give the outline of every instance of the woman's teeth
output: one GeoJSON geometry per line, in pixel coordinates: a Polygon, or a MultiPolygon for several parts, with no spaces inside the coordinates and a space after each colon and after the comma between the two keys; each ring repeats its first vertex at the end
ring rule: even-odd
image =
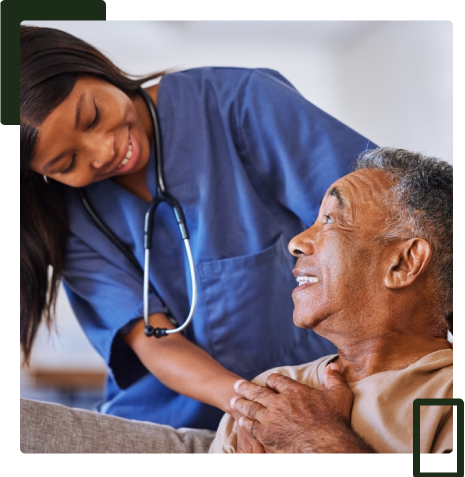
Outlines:
{"type": "Polygon", "coordinates": [[[300,276],[296,278],[296,280],[299,284],[299,286],[304,284],[307,283],[316,283],[320,280],[316,277],[310,276],[300,276]]]}
{"type": "Polygon", "coordinates": [[[132,156],[133,152],[132,151],[132,145],[130,141],[129,140],[129,145],[127,153],[125,157],[118,166],[117,169],[118,169],[128,164],[129,161],[132,156]]]}

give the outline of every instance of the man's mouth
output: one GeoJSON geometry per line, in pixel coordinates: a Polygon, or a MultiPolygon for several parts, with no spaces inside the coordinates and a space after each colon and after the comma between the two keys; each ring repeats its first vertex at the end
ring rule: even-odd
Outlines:
{"type": "Polygon", "coordinates": [[[313,276],[298,276],[296,279],[297,283],[298,281],[299,286],[303,285],[307,283],[316,283],[320,280],[317,277],[313,276]]]}

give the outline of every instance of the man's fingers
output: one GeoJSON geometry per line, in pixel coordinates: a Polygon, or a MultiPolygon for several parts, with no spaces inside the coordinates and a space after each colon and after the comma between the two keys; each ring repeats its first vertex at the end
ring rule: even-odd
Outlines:
{"type": "Polygon", "coordinates": [[[247,432],[255,439],[257,439],[257,433],[259,430],[259,422],[244,416],[239,419],[238,424],[239,426],[247,432]]]}
{"type": "Polygon", "coordinates": [[[302,384],[286,376],[274,373],[269,375],[266,381],[266,386],[271,389],[277,393],[284,393],[287,389],[292,388],[296,386],[303,386],[302,384]]]}
{"type": "Polygon", "coordinates": [[[248,417],[251,419],[260,420],[260,414],[265,408],[260,404],[256,402],[250,401],[246,399],[235,396],[230,400],[230,406],[244,416],[248,417]]]}
{"type": "Polygon", "coordinates": [[[341,369],[339,365],[335,363],[332,363],[325,367],[324,378],[324,386],[326,390],[338,388],[345,388],[350,391],[350,389],[347,384],[341,372],[341,369]]]}
{"type": "Polygon", "coordinates": [[[260,443],[255,439],[254,438],[253,445],[253,453],[266,453],[265,449],[264,448],[261,443],[260,443]]]}
{"type": "Polygon", "coordinates": [[[251,401],[263,403],[264,404],[268,396],[275,393],[266,387],[260,386],[245,380],[239,380],[234,383],[234,388],[236,392],[245,398],[251,401]]]}
{"type": "Polygon", "coordinates": [[[239,425],[237,425],[237,453],[265,453],[263,446],[253,437],[251,435],[247,430],[243,428],[239,425]]]}

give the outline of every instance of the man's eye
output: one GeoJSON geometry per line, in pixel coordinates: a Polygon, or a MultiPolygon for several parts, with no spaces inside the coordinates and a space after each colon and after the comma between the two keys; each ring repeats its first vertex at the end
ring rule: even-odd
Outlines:
{"type": "Polygon", "coordinates": [[[324,215],[324,217],[323,222],[329,224],[335,223],[334,222],[330,215],[324,215]]]}

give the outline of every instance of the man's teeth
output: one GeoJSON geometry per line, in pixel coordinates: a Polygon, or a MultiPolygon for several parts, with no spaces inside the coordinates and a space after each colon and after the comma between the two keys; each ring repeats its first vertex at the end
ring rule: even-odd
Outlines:
{"type": "Polygon", "coordinates": [[[300,276],[296,278],[296,280],[299,284],[299,286],[304,284],[307,283],[316,283],[320,280],[316,277],[310,276],[300,276]]]}
{"type": "Polygon", "coordinates": [[[128,151],[125,157],[118,166],[117,168],[120,168],[128,164],[130,158],[131,158],[133,154],[132,149],[132,145],[130,141],[129,144],[128,151]]]}

